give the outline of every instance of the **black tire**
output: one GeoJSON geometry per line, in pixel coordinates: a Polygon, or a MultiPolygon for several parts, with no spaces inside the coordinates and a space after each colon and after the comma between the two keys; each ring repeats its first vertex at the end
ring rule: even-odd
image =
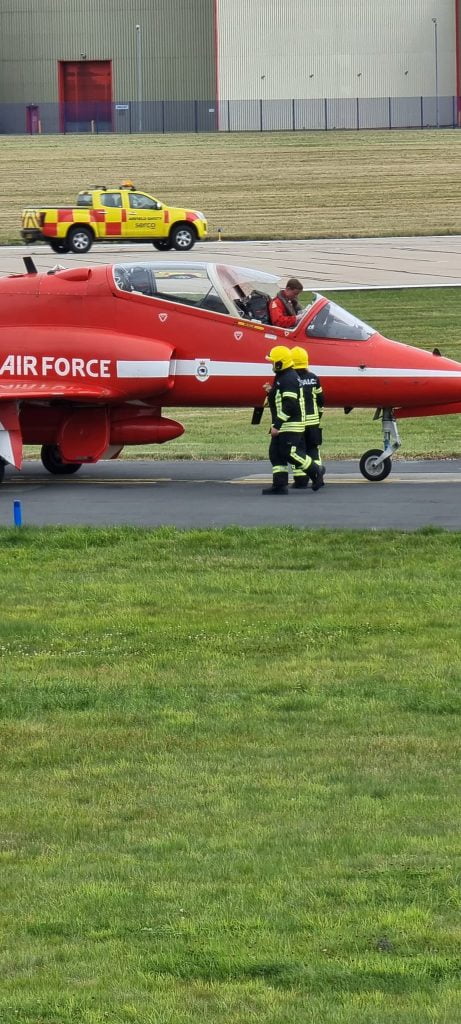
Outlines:
{"type": "Polygon", "coordinates": [[[362,474],[365,478],[371,482],[379,482],[385,479],[390,474],[392,466],[392,460],[388,457],[374,469],[375,460],[383,454],[382,450],[378,449],[371,449],[364,453],[360,460],[359,467],[362,474]]]}
{"type": "Polygon", "coordinates": [[[44,467],[47,471],[54,475],[71,475],[77,472],[81,467],[82,463],[66,463],[62,461],[57,445],[43,445],[41,449],[41,460],[44,467]]]}
{"type": "Polygon", "coordinates": [[[152,244],[155,249],[159,251],[168,251],[172,249],[172,243],[170,239],[161,239],[152,241],[152,244]]]}
{"type": "Polygon", "coordinates": [[[78,254],[84,254],[90,251],[93,244],[94,238],[92,231],[83,225],[78,225],[71,228],[67,236],[67,241],[71,252],[78,254]]]}
{"type": "Polygon", "coordinates": [[[2,483],[4,476],[6,463],[5,462],[1,457],[0,460],[0,484],[2,483]]]}
{"type": "Polygon", "coordinates": [[[53,252],[59,254],[69,253],[69,244],[67,239],[63,240],[59,239],[49,239],[49,245],[53,252]]]}
{"type": "Polygon", "coordinates": [[[198,238],[194,226],[184,222],[177,225],[171,230],[169,240],[173,248],[182,252],[191,250],[198,238]]]}

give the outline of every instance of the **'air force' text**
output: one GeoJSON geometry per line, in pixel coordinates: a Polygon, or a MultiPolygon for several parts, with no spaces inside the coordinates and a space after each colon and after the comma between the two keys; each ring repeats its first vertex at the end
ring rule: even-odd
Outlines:
{"type": "Polygon", "coordinates": [[[10,354],[5,358],[0,366],[0,376],[23,377],[50,377],[110,378],[110,359],[98,359],[92,358],[88,360],[77,357],[68,358],[64,357],[21,355],[10,354]]]}

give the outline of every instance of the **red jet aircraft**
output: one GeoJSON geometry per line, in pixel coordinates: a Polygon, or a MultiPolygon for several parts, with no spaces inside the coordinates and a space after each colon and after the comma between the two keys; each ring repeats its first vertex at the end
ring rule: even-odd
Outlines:
{"type": "Polygon", "coordinates": [[[426,351],[389,340],[319,294],[290,331],[250,319],[248,298],[255,292],[275,295],[281,282],[272,275],[230,265],[207,263],[144,262],[37,272],[31,258],[25,259],[28,272],[0,280],[0,481],[7,463],[21,468],[23,444],[40,445],[44,468],[55,474],[74,474],[82,464],[117,456],[124,445],[163,443],[184,433],[181,424],[161,415],[169,407],[262,407],[264,395],[263,384],[272,378],[265,356],[277,343],[307,347],[311,368],[321,377],[327,406],[376,408],[383,430],[383,449],[372,449],[362,456],[359,469],[368,480],[383,480],[391,470],[391,457],[400,445],[395,417],[435,415],[461,412],[461,364],[426,351]]]}

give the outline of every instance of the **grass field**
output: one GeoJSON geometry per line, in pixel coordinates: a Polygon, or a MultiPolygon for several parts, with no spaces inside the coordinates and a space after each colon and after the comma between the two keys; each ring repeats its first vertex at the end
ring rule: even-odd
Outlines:
{"type": "MultiPolygon", "coordinates": [[[[0,805],[0,930],[2,935],[0,1005],[1,1024],[425,1024],[459,1024],[461,1017],[459,894],[460,535],[437,532],[352,534],[269,529],[184,532],[164,530],[1,530],[0,728],[2,799],[0,805]]],[[[0,159],[0,242],[18,240],[22,206],[68,203],[80,188],[129,176],[168,202],[183,201],[207,212],[212,235],[220,225],[226,237],[290,237],[461,232],[457,131],[212,136],[3,138],[0,159]]],[[[339,301],[390,336],[461,358],[458,290],[341,294],[339,301]]],[[[174,445],[126,452],[168,457],[266,457],[266,426],[250,427],[248,411],[177,410],[189,432],[174,445]]],[[[325,455],[357,455],[381,441],[370,414],[328,411],[325,422],[325,455]]],[[[403,421],[404,456],[460,454],[458,418],[403,421]]]]}
{"type": "MultiPolygon", "coordinates": [[[[445,355],[461,361],[461,289],[444,288],[332,293],[331,298],[375,326],[386,336],[430,350],[437,345],[445,355]]],[[[124,454],[128,457],[152,457],[156,459],[183,458],[265,458],[267,454],[267,434],[269,423],[267,412],[259,426],[251,426],[251,412],[247,410],[174,409],[165,411],[185,425],[186,433],[177,440],[162,446],[126,447],[124,454]]],[[[359,457],[366,449],[382,446],[381,424],[372,421],[374,410],[357,410],[345,417],[343,410],[329,409],[324,416],[324,458],[359,457]]],[[[461,456],[461,432],[459,415],[402,420],[399,428],[403,440],[401,458],[461,456]]]]}
{"type": "Polygon", "coordinates": [[[432,531],[413,534],[357,534],[258,529],[190,533],[164,530],[1,530],[2,617],[0,686],[2,765],[0,820],[2,965],[1,1024],[249,1024],[460,1024],[459,828],[461,547],[459,535],[432,531]]]}
{"type": "Polygon", "coordinates": [[[202,209],[208,217],[211,238],[221,226],[225,238],[282,238],[461,233],[460,177],[461,135],[457,130],[423,131],[256,133],[196,135],[108,136],[58,136],[2,137],[0,157],[0,242],[19,241],[21,209],[28,206],[69,205],[80,189],[102,184],[117,185],[128,174],[136,184],[166,202],[202,209]]]}

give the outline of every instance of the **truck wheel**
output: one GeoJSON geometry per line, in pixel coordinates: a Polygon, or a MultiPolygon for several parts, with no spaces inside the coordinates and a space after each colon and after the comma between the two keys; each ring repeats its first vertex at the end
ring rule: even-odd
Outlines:
{"type": "Polygon", "coordinates": [[[169,251],[172,247],[172,243],[170,239],[162,239],[160,240],[156,240],[152,242],[154,248],[160,251],[169,251]]]}
{"type": "Polygon", "coordinates": [[[176,250],[187,251],[193,247],[196,241],[197,237],[194,226],[190,226],[186,223],[182,223],[173,228],[170,234],[170,240],[172,245],[176,250]]]}
{"type": "Polygon", "coordinates": [[[73,253],[82,254],[86,253],[91,249],[94,239],[91,230],[83,226],[76,226],[69,231],[67,238],[69,248],[73,253]]]}
{"type": "Polygon", "coordinates": [[[49,245],[53,252],[61,254],[69,252],[69,245],[67,240],[49,239],[49,245]]]}
{"type": "Polygon", "coordinates": [[[76,473],[81,467],[82,463],[66,463],[62,461],[57,445],[43,445],[41,449],[41,460],[45,469],[54,475],[70,475],[76,473]]]}

